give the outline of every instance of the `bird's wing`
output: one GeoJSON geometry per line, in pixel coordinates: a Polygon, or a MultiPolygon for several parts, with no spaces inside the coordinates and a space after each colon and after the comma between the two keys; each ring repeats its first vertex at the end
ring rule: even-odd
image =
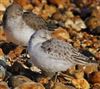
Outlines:
{"type": "Polygon", "coordinates": [[[27,25],[28,25],[34,29],[38,30],[39,29],[47,29],[46,23],[47,24],[45,20],[41,17],[40,17],[37,15],[31,12],[24,12],[23,15],[23,19],[27,25]]]}
{"type": "Polygon", "coordinates": [[[49,57],[53,58],[58,60],[61,59],[65,61],[69,61],[75,64],[87,64],[88,63],[88,59],[90,58],[88,58],[82,54],[69,43],[67,42],[65,42],[61,40],[56,39],[52,39],[50,40],[49,40],[43,43],[41,47],[44,51],[46,53],[50,56],[49,57]]]}

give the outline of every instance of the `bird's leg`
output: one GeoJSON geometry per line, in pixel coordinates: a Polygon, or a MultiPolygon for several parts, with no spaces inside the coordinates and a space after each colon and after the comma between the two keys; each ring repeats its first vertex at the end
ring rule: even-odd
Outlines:
{"type": "Polygon", "coordinates": [[[42,76],[44,76],[48,78],[48,80],[53,81],[54,81],[55,84],[57,81],[57,77],[59,74],[59,72],[56,72],[56,74],[52,72],[46,72],[42,70],[42,76]]]}
{"type": "Polygon", "coordinates": [[[57,82],[57,78],[60,73],[61,72],[56,72],[56,73],[52,78],[52,79],[54,82],[55,84],[57,82]]]}
{"type": "Polygon", "coordinates": [[[55,84],[57,82],[57,78],[60,73],[61,72],[56,72],[54,80],[55,84]]]}
{"type": "MultiPolygon", "coordinates": [[[[71,80],[74,78],[72,76],[65,74],[64,74],[61,72],[56,72],[55,76],[53,77],[54,81],[54,83],[55,85],[57,81],[58,83],[57,78],[60,74],[61,75],[65,77],[63,78],[68,81],[67,83],[71,84],[71,80]]],[[[59,79],[58,78],[58,80],[59,80],[59,79]]]]}
{"type": "Polygon", "coordinates": [[[71,84],[71,82],[73,78],[72,76],[67,74],[61,73],[61,77],[62,75],[63,77],[67,82],[69,84],[71,84]]]}
{"type": "Polygon", "coordinates": [[[42,71],[42,75],[47,78],[48,82],[45,86],[48,88],[46,89],[52,89],[55,85],[57,81],[57,78],[59,74],[59,72],[56,72],[56,75],[55,73],[42,71]]]}

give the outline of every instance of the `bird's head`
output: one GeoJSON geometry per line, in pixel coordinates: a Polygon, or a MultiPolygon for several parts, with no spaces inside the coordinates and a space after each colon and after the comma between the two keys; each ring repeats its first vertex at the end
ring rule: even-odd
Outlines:
{"type": "Polygon", "coordinates": [[[14,3],[9,6],[7,8],[5,12],[6,17],[11,18],[16,18],[17,16],[21,16],[23,12],[23,11],[22,7],[18,4],[16,3],[14,3]]]}
{"type": "Polygon", "coordinates": [[[40,29],[42,30],[37,30],[31,37],[29,41],[29,45],[33,45],[33,46],[39,43],[42,43],[50,39],[51,39],[51,32],[47,30],[44,30],[40,29]]]}
{"type": "Polygon", "coordinates": [[[38,30],[33,34],[32,38],[34,39],[38,39],[42,41],[45,41],[51,39],[51,31],[45,30],[44,30],[40,29],[42,30],[38,30]]]}

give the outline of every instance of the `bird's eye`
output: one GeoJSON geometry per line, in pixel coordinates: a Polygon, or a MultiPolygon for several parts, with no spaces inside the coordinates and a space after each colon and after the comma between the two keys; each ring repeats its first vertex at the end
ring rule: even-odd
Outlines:
{"type": "Polygon", "coordinates": [[[45,38],[45,36],[43,35],[40,37],[45,38]]]}
{"type": "Polygon", "coordinates": [[[41,38],[45,38],[47,37],[43,37],[41,38]]]}
{"type": "Polygon", "coordinates": [[[17,10],[16,13],[18,15],[20,15],[22,12],[19,10],[17,10]]]}
{"type": "Polygon", "coordinates": [[[42,38],[46,38],[47,37],[43,34],[39,36],[42,38]]]}

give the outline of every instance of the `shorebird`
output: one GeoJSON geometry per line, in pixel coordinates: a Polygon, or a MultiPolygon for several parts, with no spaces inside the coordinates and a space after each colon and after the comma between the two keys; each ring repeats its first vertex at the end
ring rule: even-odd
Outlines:
{"type": "MultiPolygon", "coordinates": [[[[4,14],[3,19],[3,25],[6,36],[8,41],[11,42],[12,42],[18,45],[27,46],[29,40],[31,36],[35,31],[36,30],[46,29],[50,29],[51,26],[51,30],[53,28],[53,24],[51,25],[48,23],[41,17],[37,15],[30,11],[27,11],[25,12],[22,7],[18,4],[16,3],[14,3],[9,6],[7,8],[4,14]]],[[[54,29],[55,27],[57,25],[54,25],[54,29]]]]}
{"type": "MultiPolygon", "coordinates": [[[[68,42],[63,41],[55,38],[51,38],[51,33],[46,30],[40,30],[36,31],[31,37],[28,45],[28,50],[32,63],[47,74],[47,76],[53,77],[52,76],[57,72],[59,72],[67,70],[68,68],[77,64],[85,65],[90,64],[92,64],[89,59],[89,58],[79,52],[79,50],[75,48],[68,42]]],[[[93,64],[95,64],[94,62],[93,64]]]]}

